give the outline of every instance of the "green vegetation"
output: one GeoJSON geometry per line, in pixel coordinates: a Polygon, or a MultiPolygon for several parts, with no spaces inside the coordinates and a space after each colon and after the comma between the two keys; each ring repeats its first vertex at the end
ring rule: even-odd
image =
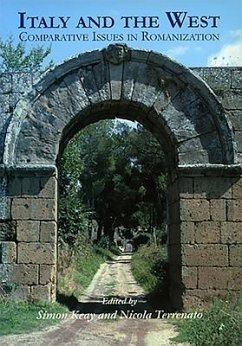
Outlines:
{"type": "Polygon", "coordinates": [[[120,122],[105,120],[88,126],[76,135],[68,144],[60,160],[60,188],[59,219],[60,233],[62,240],[74,248],[79,235],[87,232],[87,226],[90,217],[96,221],[98,225],[97,237],[99,241],[102,233],[113,242],[115,228],[122,227],[129,229],[141,229],[151,233],[163,224],[165,209],[165,193],[166,189],[165,160],[159,144],[150,133],[145,130],[142,126],[132,127],[120,122]]]}
{"type": "Polygon", "coordinates": [[[115,254],[119,254],[118,250],[114,248],[109,249],[102,247],[98,245],[93,246],[89,245],[83,245],[81,249],[76,253],[71,263],[66,267],[61,270],[59,274],[58,285],[58,292],[64,294],[68,296],[74,295],[77,299],[84,291],[88,287],[97,271],[102,263],[109,259],[113,258],[115,254]]]}
{"type": "Polygon", "coordinates": [[[0,335],[15,334],[23,333],[41,329],[57,322],[58,322],[58,319],[40,319],[39,311],[46,311],[49,313],[68,313],[68,310],[64,307],[57,303],[44,303],[38,302],[34,303],[26,302],[17,302],[11,301],[7,299],[2,298],[0,301],[0,324],[1,326],[0,331],[0,335]]]}
{"type": "MultiPolygon", "coordinates": [[[[46,49],[44,47],[40,46],[32,48],[27,52],[26,48],[23,42],[19,42],[16,46],[14,43],[13,37],[11,37],[4,42],[0,37],[0,72],[24,72],[29,71],[34,72],[38,71],[43,72],[42,68],[44,60],[48,57],[51,51],[50,47],[46,49]]],[[[46,70],[53,66],[53,61],[50,61],[48,65],[46,66],[45,70],[46,70]]]]}
{"type": "Polygon", "coordinates": [[[167,275],[166,271],[167,263],[167,255],[166,248],[161,246],[156,246],[154,243],[149,246],[145,245],[139,247],[138,251],[133,255],[132,262],[132,271],[135,278],[138,283],[145,289],[146,293],[151,294],[155,294],[159,292],[163,292],[165,290],[167,283],[167,275]]]}
{"type": "Polygon", "coordinates": [[[211,307],[207,309],[203,312],[203,318],[199,319],[181,320],[177,323],[179,335],[173,340],[179,342],[189,342],[195,346],[241,346],[242,338],[242,293],[240,295],[234,304],[229,300],[222,300],[216,299],[211,307]]]}

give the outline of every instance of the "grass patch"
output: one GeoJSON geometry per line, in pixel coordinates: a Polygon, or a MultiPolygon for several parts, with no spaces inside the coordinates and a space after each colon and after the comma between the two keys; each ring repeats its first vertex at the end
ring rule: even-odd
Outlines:
{"type": "Polygon", "coordinates": [[[166,287],[167,283],[166,269],[167,265],[167,252],[165,247],[158,246],[151,244],[150,246],[146,245],[139,247],[139,248],[132,258],[132,271],[134,276],[136,280],[144,289],[147,294],[150,294],[158,291],[162,291],[166,287]]]}
{"type": "Polygon", "coordinates": [[[17,302],[11,301],[7,299],[0,299],[0,327],[0,335],[17,334],[28,332],[35,330],[39,330],[43,328],[51,325],[59,321],[56,319],[38,319],[40,309],[51,313],[66,313],[69,311],[64,307],[57,303],[46,303],[38,302],[34,303],[26,302],[17,302]]]}
{"type": "Polygon", "coordinates": [[[84,291],[88,287],[99,268],[101,264],[108,260],[112,259],[115,255],[120,253],[115,249],[111,249],[103,248],[99,246],[91,246],[86,248],[84,252],[79,252],[76,254],[74,259],[69,267],[65,269],[58,279],[58,291],[63,294],[70,296],[70,295],[74,295],[77,299],[84,291]]]}
{"type": "Polygon", "coordinates": [[[241,346],[242,342],[242,295],[241,293],[235,303],[227,300],[223,300],[216,299],[211,307],[203,311],[203,318],[199,319],[181,320],[176,323],[178,329],[179,335],[173,339],[173,341],[180,342],[189,342],[195,346],[241,346]]]}

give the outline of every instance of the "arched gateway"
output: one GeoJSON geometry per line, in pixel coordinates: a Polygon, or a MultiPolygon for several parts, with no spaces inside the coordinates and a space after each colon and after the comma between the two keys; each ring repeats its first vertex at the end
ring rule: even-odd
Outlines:
{"type": "Polygon", "coordinates": [[[224,293],[228,290],[238,290],[242,282],[241,259],[239,255],[242,245],[241,236],[235,235],[240,226],[242,199],[240,173],[240,165],[236,164],[236,148],[231,127],[224,109],[211,89],[190,70],[160,54],[146,51],[131,49],[124,45],[111,45],[106,49],[88,52],[65,62],[46,74],[27,96],[18,102],[7,130],[2,160],[1,183],[2,224],[8,230],[1,244],[1,262],[0,266],[1,282],[11,286],[13,296],[29,297],[46,300],[55,300],[56,286],[57,196],[57,166],[58,156],[70,138],[79,130],[89,124],[102,119],[119,117],[139,121],[159,140],[166,155],[169,168],[168,208],[169,220],[170,295],[175,307],[187,306],[209,295],[224,293]]]}

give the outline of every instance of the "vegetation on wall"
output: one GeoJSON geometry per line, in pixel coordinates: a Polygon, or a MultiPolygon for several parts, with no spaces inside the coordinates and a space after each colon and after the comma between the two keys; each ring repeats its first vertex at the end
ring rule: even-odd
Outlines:
{"type": "Polygon", "coordinates": [[[0,72],[28,72],[26,71],[34,72],[38,72],[36,71],[42,72],[48,69],[54,65],[52,60],[49,62],[45,68],[43,68],[44,62],[51,52],[51,48],[45,48],[41,46],[34,47],[27,51],[26,47],[23,42],[16,43],[15,45],[13,37],[9,37],[5,42],[0,37],[0,72]]]}

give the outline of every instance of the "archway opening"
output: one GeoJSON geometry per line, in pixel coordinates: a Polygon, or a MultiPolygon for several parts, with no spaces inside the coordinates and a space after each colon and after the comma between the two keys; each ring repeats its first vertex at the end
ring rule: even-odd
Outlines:
{"type": "MultiPolygon", "coordinates": [[[[116,107],[107,114],[103,113],[101,117],[107,120],[99,120],[96,115],[84,120],[81,124],[76,122],[70,126],[60,146],[60,154],[58,159],[59,175],[59,299],[74,302],[78,296],[83,300],[81,293],[85,284],[85,266],[93,266],[87,258],[101,253],[108,251],[107,257],[121,254],[121,263],[129,251],[134,254],[131,265],[137,278],[140,282],[145,283],[144,294],[139,297],[138,309],[144,308],[144,296],[157,308],[172,309],[169,300],[169,285],[168,253],[173,250],[168,246],[167,234],[169,226],[173,222],[168,220],[168,187],[171,181],[171,166],[167,165],[171,157],[171,151],[168,158],[162,149],[161,143],[157,141],[156,137],[164,139],[159,133],[159,129],[152,127],[147,115],[143,117],[143,122],[148,130],[139,123],[128,120],[128,123],[113,115],[116,107]],[[79,258],[78,263],[71,263],[71,251],[74,259],[78,253],[79,258]],[[80,280],[73,284],[73,271],[80,280]],[[147,267],[146,273],[142,273],[141,267],[147,267]],[[78,267],[81,272],[77,273],[78,267]]],[[[105,282],[100,296],[109,300],[137,298],[137,294],[128,294],[127,288],[115,295],[111,288],[107,290],[107,285],[113,285],[105,282]]],[[[144,112],[135,110],[130,106],[129,116],[122,117],[134,120],[142,118],[134,115],[144,112]]],[[[98,311],[103,308],[102,300],[95,298],[93,308],[98,311]]],[[[93,275],[91,267],[86,281],[93,275]]]]}

